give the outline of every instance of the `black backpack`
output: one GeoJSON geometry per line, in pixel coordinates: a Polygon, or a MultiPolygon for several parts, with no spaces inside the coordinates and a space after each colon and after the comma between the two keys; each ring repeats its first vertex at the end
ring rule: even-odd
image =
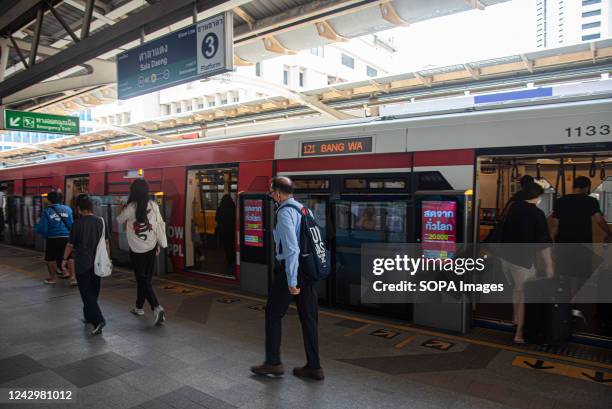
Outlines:
{"type": "Polygon", "coordinates": [[[301,216],[301,222],[299,242],[300,252],[298,272],[302,279],[309,282],[313,282],[325,280],[329,277],[331,270],[331,265],[330,252],[326,246],[319,227],[311,213],[305,206],[301,208],[293,204],[288,204],[284,206],[290,207],[298,211],[301,216]]]}

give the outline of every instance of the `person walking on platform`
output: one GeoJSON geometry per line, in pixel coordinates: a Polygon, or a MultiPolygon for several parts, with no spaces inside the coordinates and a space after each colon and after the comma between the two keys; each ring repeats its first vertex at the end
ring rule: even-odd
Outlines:
{"type": "Polygon", "coordinates": [[[536,258],[540,259],[547,277],[553,277],[554,273],[551,252],[551,240],[544,212],[537,207],[541,196],[544,192],[542,187],[536,183],[531,183],[525,185],[508,208],[502,227],[501,243],[508,243],[501,248],[502,267],[506,275],[512,278],[514,285],[512,296],[513,300],[513,321],[517,325],[513,342],[524,345],[525,341],[523,330],[525,322],[525,285],[536,278],[536,258]],[[532,246],[525,246],[528,242],[532,246]]]}
{"type": "Polygon", "coordinates": [[[104,230],[105,243],[108,249],[108,230],[104,228],[104,223],[102,219],[93,214],[93,204],[89,196],[82,194],[77,199],[77,209],[79,216],[70,230],[70,236],[63,255],[62,267],[66,269],[71,253],[74,260],[78,287],[83,303],[84,323],[93,325],[92,335],[100,335],[106,323],[98,303],[100,288],[100,277],[94,273],[94,265],[97,249],[104,230]]]}
{"type": "MultiPolygon", "coordinates": [[[[70,230],[73,224],[73,217],[71,208],[61,204],[62,196],[59,192],[53,191],[48,193],[47,200],[51,203],[42,213],[40,220],[36,227],[36,233],[44,236],[46,240],[45,247],[45,259],[47,266],[49,276],[44,282],[44,284],[55,284],[58,273],[58,267],[62,262],[62,258],[70,234],[70,230]]],[[[70,278],[70,284],[74,286],[76,283],[75,277],[71,274],[59,276],[62,278],[70,278]]]]}
{"type": "Polygon", "coordinates": [[[158,206],[156,202],[150,200],[148,183],[142,178],[134,181],[130,187],[130,192],[127,205],[117,217],[117,223],[126,225],[127,236],[131,259],[137,283],[137,296],[135,306],[131,309],[132,313],[138,316],[144,316],[144,302],[148,301],[153,312],[155,325],[161,325],[165,320],[165,311],[159,303],[154,291],[152,283],[156,258],[160,252],[160,246],[165,247],[167,239],[165,235],[163,219],[158,206]]]}
{"type": "Polygon", "coordinates": [[[604,241],[609,242],[612,235],[606,220],[602,213],[598,202],[595,198],[590,196],[591,181],[588,177],[580,176],[575,179],[573,183],[573,193],[563,196],[556,201],[553,208],[553,212],[549,219],[551,234],[555,242],[564,243],[593,243],[592,220],[598,225],[605,234],[604,241]]]}
{"type": "Polygon", "coordinates": [[[324,380],[324,374],[320,364],[318,338],[318,306],[317,283],[310,283],[298,278],[299,256],[300,251],[299,244],[301,217],[300,212],[293,207],[297,206],[300,210],[304,206],[293,198],[293,183],[288,177],[274,177],[271,184],[270,195],[278,205],[274,230],[275,254],[275,278],[270,291],[265,311],[265,335],[266,355],[265,362],[261,365],[252,367],[251,372],[260,375],[272,375],[279,376],[285,373],[280,357],[280,351],[282,331],[282,320],[293,298],[295,298],[301,325],[307,363],[304,367],[294,368],[293,374],[300,377],[305,377],[317,380],[324,380]]]}

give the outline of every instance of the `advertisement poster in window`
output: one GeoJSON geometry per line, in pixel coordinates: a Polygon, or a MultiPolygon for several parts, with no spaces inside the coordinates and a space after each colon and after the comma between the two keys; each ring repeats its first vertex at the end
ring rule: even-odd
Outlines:
{"type": "Polygon", "coordinates": [[[263,239],[264,235],[263,222],[263,200],[258,199],[244,200],[244,242],[246,246],[257,247],[264,247],[263,239]]]}
{"type": "Polygon", "coordinates": [[[457,203],[453,201],[422,201],[422,244],[424,256],[428,258],[452,258],[456,251],[457,218],[456,217],[457,203]]]}

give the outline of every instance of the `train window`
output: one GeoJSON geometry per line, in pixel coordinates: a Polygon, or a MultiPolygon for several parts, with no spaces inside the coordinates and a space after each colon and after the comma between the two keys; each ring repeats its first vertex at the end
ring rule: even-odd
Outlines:
{"type": "Polygon", "coordinates": [[[345,189],[364,189],[368,188],[368,183],[367,179],[363,178],[358,179],[356,178],[352,178],[350,179],[345,179],[344,184],[345,189]]]}
{"type": "Polygon", "coordinates": [[[404,180],[391,180],[389,181],[385,181],[384,184],[384,188],[389,189],[405,189],[406,187],[406,181],[404,180]]]}
{"type": "Polygon", "coordinates": [[[380,190],[384,189],[403,190],[407,188],[407,183],[405,179],[397,179],[391,178],[387,179],[377,178],[351,178],[349,179],[345,179],[344,184],[345,189],[357,190],[360,189],[376,189],[380,190]]]}
{"type": "Polygon", "coordinates": [[[418,173],[418,186],[417,190],[449,190],[453,188],[439,171],[435,171],[433,172],[422,172],[418,173]]]}
{"type": "Polygon", "coordinates": [[[293,181],[295,189],[300,190],[325,190],[329,189],[329,179],[297,179],[293,181]]]}

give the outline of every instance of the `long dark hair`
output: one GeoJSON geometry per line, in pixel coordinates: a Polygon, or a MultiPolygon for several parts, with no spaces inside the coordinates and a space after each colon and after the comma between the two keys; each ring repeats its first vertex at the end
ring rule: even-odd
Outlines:
{"type": "Polygon", "coordinates": [[[130,187],[130,193],[128,199],[128,205],[132,203],[136,203],[136,211],[135,213],[137,222],[142,223],[147,222],[147,208],[149,200],[149,188],[148,184],[145,179],[141,178],[134,180],[130,187]]]}

